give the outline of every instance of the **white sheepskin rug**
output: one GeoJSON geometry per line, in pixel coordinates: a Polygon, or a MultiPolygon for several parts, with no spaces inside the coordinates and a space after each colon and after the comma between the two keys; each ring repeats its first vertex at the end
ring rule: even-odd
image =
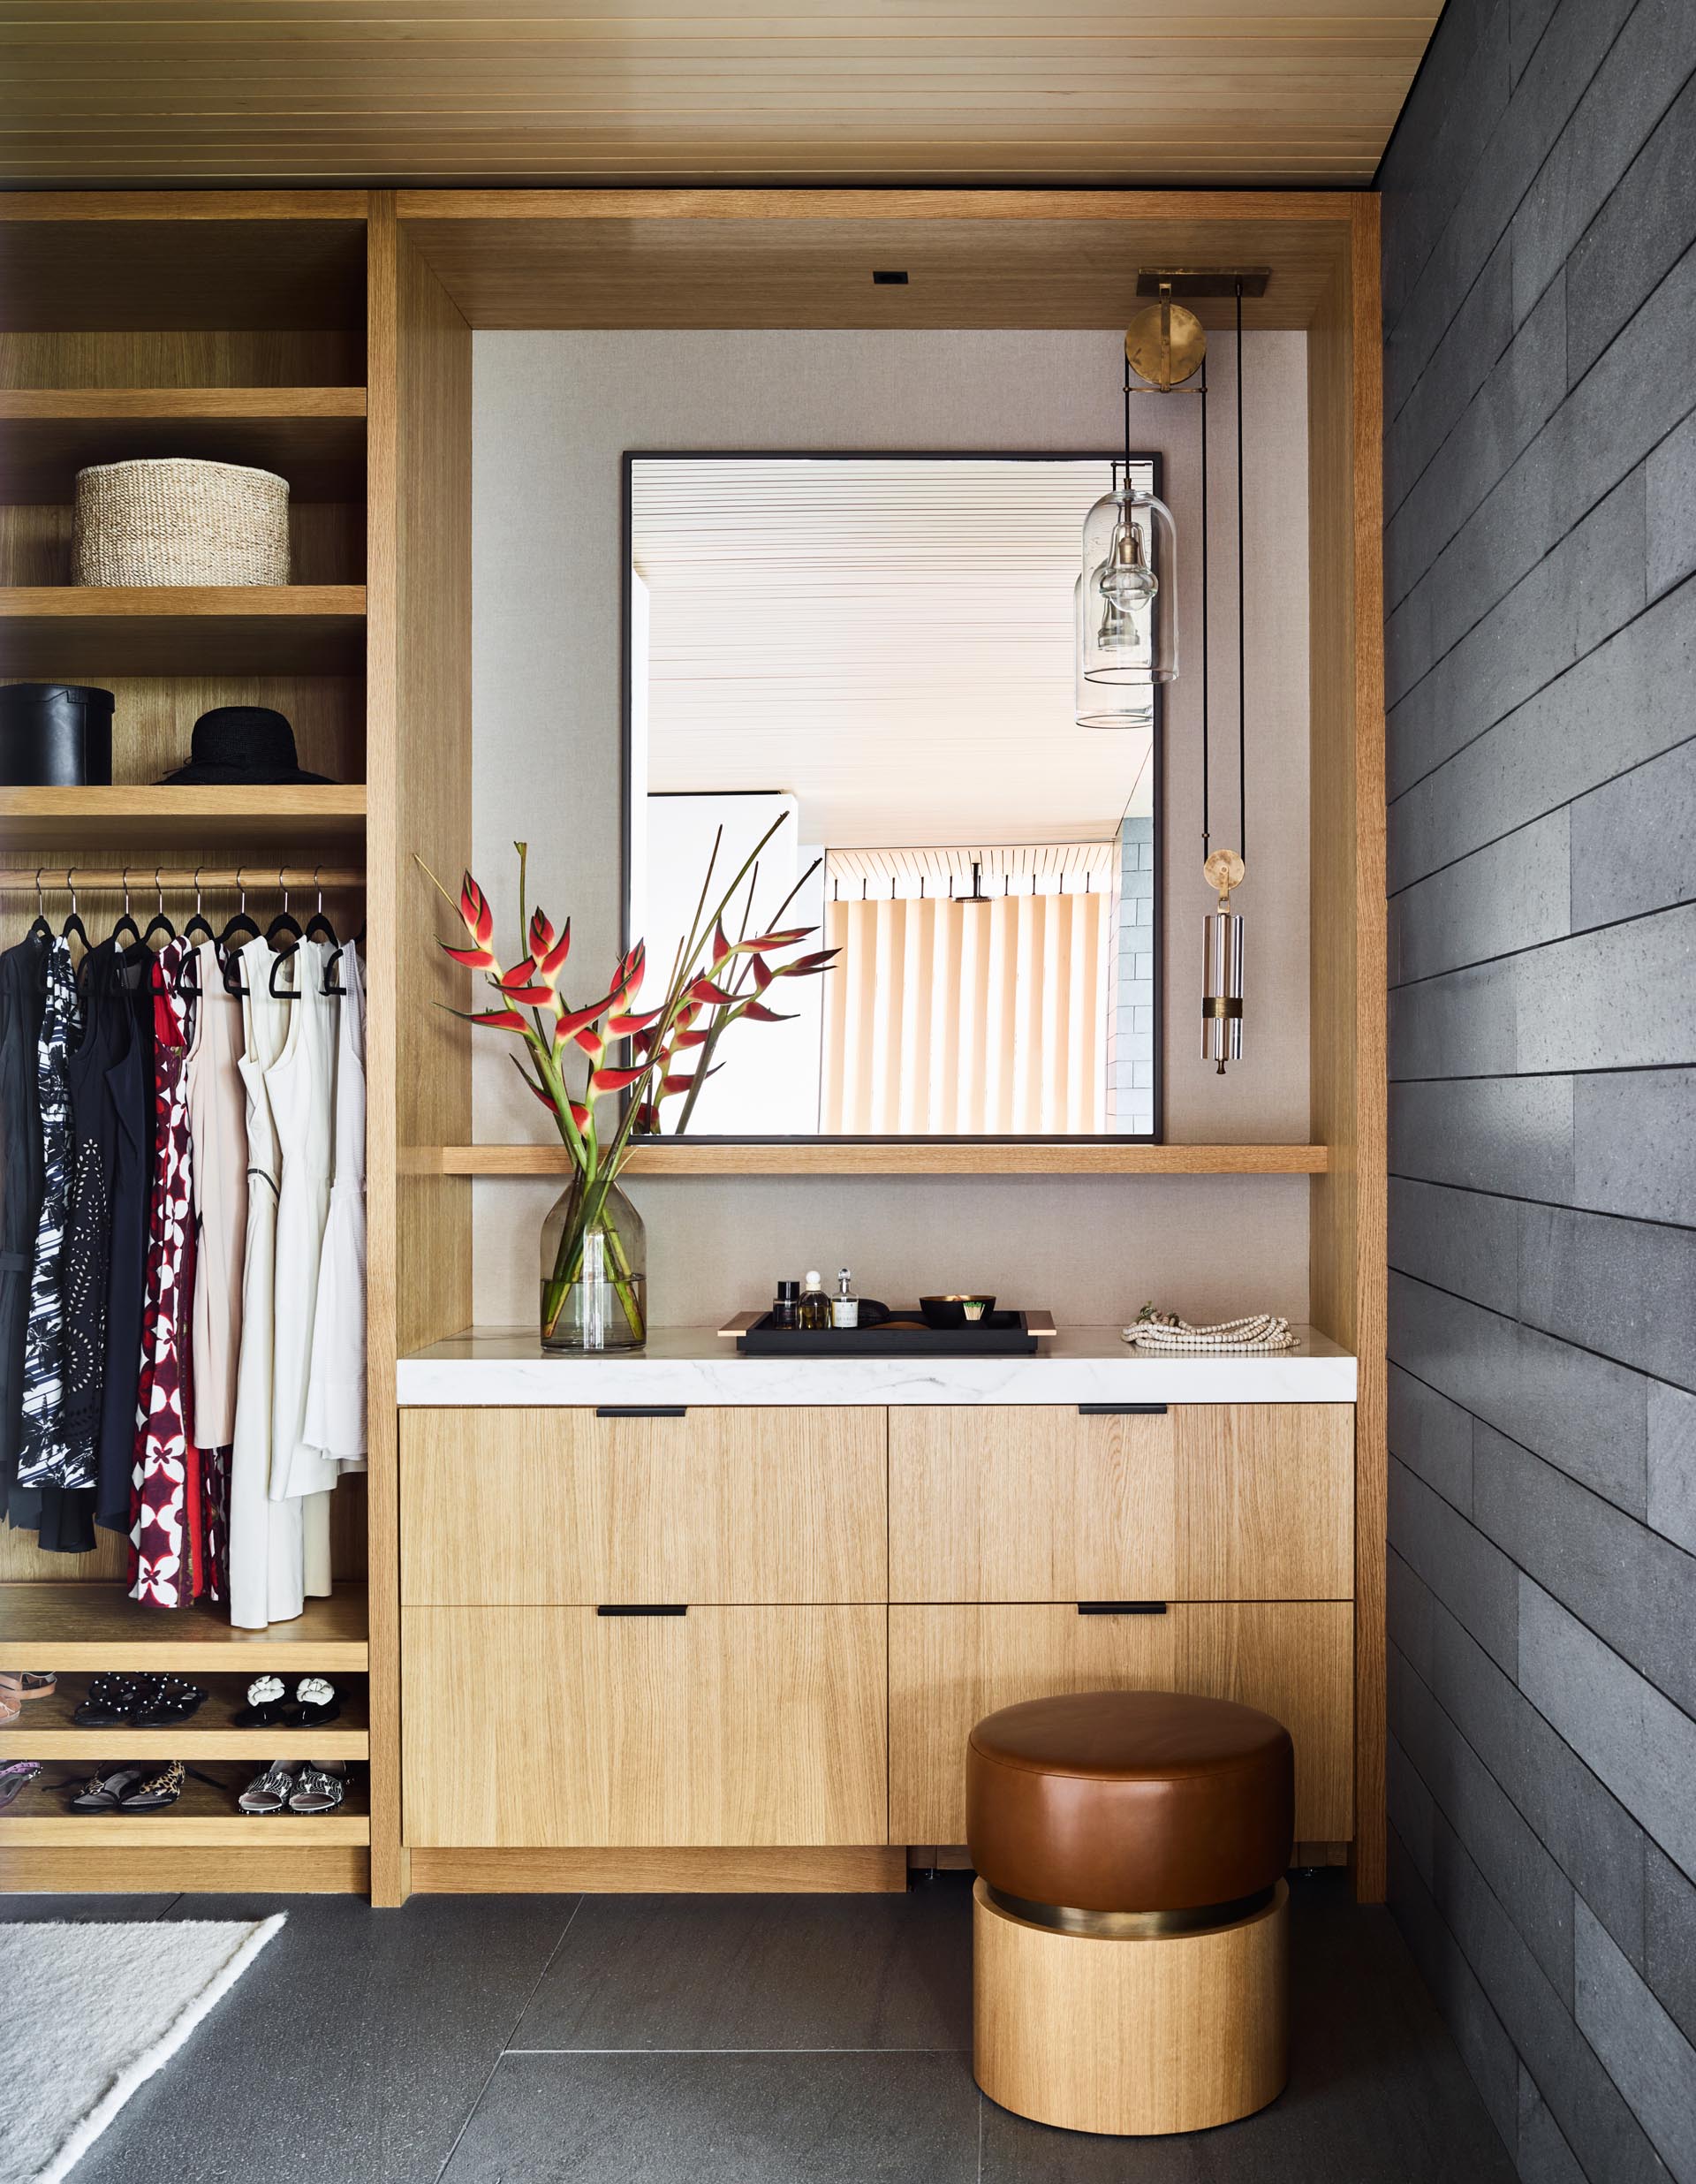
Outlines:
{"type": "Polygon", "coordinates": [[[0,2110],[0,2184],[57,2184],[111,2122],[134,2091],[169,2059],[284,1925],[285,1914],[258,1922],[0,1924],[0,1987],[11,2059],[0,2110]]]}

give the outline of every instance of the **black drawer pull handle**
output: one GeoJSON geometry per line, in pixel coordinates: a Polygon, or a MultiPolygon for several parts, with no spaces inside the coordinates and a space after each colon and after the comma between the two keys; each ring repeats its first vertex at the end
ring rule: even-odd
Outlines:
{"type": "Polygon", "coordinates": [[[602,1618],[685,1618],[689,1611],[686,1604],[597,1604],[596,1615],[602,1618]]]}
{"type": "Polygon", "coordinates": [[[1167,1404],[1108,1403],[1086,1404],[1077,1405],[1079,1414],[1085,1416],[1145,1415],[1166,1415],[1170,1407],[1167,1404]]]}
{"type": "Polygon", "coordinates": [[[1143,1616],[1163,1615],[1169,1611],[1164,1601],[1137,1600],[1078,1601],[1077,1611],[1080,1615],[1102,1616],[1143,1616]]]}
{"type": "Polygon", "coordinates": [[[660,1406],[598,1406],[595,1410],[596,1417],[602,1419],[635,1419],[682,1418],[687,1415],[686,1407],[660,1406]]]}

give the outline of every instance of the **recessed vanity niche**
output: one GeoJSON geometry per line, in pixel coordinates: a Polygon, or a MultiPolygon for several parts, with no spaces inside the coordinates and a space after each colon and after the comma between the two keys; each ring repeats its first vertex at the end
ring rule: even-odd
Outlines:
{"type": "MultiPolygon", "coordinates": [[[[1291,1726],[1302,1854],[1351,1865],[1362,1898],[1383,1895],[1384,1096],[1379,317],[1375,201],[1328,193],[409,191],[148,195],[146,221],[99,195],[0,201],[44,294],[61,231],[175,267],[176,324],[205,330],[223,275],[261,246],[292,272],[252,298],[252,326],[299,323],[294,377],[365,381],[363,666],[368,985],[369,1460],[364,1615],[330,1649],[369,1668],[369,1834],[318,1881],[397,1904],[414,1889],[892,1889],[963,1842],[958,1748],[976,1716],[1031,1694],[1130,1682],[1249,1699],[1291,1726]],[[517,908],[511,844],[529,843],[529,903],[573,924],[573,999],[644,926],[658,952],[708,826],[741,842],[782,820],[768,875],[844,953],[780,1048],[733,1044],[687,1135],[643,1142],[626,1179],[649,1230],[649,1344],[629,1359],[541,1359],[534,1338],[536,1229],[564,1180],[564,1150],[500,1052],[437,1007],[466,993],[435,951],[439,905],[414,860],[488,886],[504,937],[517,908]],[[1236,811],[1238,596],[1249,839],[1244,1057],[1222,1078],[1200,1059],[1202,578],[1199,406],[1181,390],[1135,401],[1130,447],[1174,517],[1183,666],[1141,734],[1079,729],[1071,692],[1071,595],[1082,519],[1123,445],[1123,336],[1151,268],[1265,268],[1243,311],[1244,529],[1236,533],[1230,304],[1200,302],[1211,340],[1207,675],[1215,795],[1236,811]],[[922,1374],[738,1357],[716,1330],[812,1265],[895,1302],[968,1285],[1054,1315],[1060,1334],[1034,1358],[934,1361],[922,1374]],[[1200,1319],[1265,1308],[1300,1324],[1295,1350],[1261,1358],[1141,1357],[1117,1333],[1148,1298],[1200,1319]],[[1046,1020],[1005,970],[1037,951],[1053,974],[1046,1020]],[[925,1014],[924,1057],[892,1037],[925,1014]]],[[[254,1886],[258,1851],[160,1838],[148,1886],[254,1886]]],[[[1,1847],[19,1885],[77,1886],[66,1847],[1,1847]]],[[[250,1658],[292,1662],[283,1626],[250,1658]]]]}

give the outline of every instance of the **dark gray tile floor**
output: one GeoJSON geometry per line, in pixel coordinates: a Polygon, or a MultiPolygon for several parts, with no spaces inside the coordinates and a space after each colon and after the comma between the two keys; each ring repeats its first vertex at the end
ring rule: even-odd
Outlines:
{"type": "Polygon", "coordinates": [[[278,2177],[311,2176],[316,2184],[1513,2184],[1505,2154],[1387,1914],[1353,1907],[1340,1874],[1298,1883],[1293,1895],[1291,2082],[1261,2115],[1212,2133],[1142,2142],[1101,2140],[1030,2125],[980,2099],[970,2076],[970,1906],[964,1876],[902,1898],[421,1898],[386,1914],[340,1898],[14,1898],[0,1900],[0,1918],[248,1917],[286,1907],[289,1924],[165,2071],[144,2086],[75,2173],[72,2184],[274,2184],[278,2177]]]}

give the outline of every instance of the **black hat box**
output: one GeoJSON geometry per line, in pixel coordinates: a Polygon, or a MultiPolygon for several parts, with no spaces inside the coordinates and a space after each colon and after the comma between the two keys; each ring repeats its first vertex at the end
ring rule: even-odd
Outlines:
{"type": "Polygon", "coordinates": [[[111,784],[114,693],[97,687],[42,683],[16,683],[0,686],[0,786],[79,786],[111,784]]]}

